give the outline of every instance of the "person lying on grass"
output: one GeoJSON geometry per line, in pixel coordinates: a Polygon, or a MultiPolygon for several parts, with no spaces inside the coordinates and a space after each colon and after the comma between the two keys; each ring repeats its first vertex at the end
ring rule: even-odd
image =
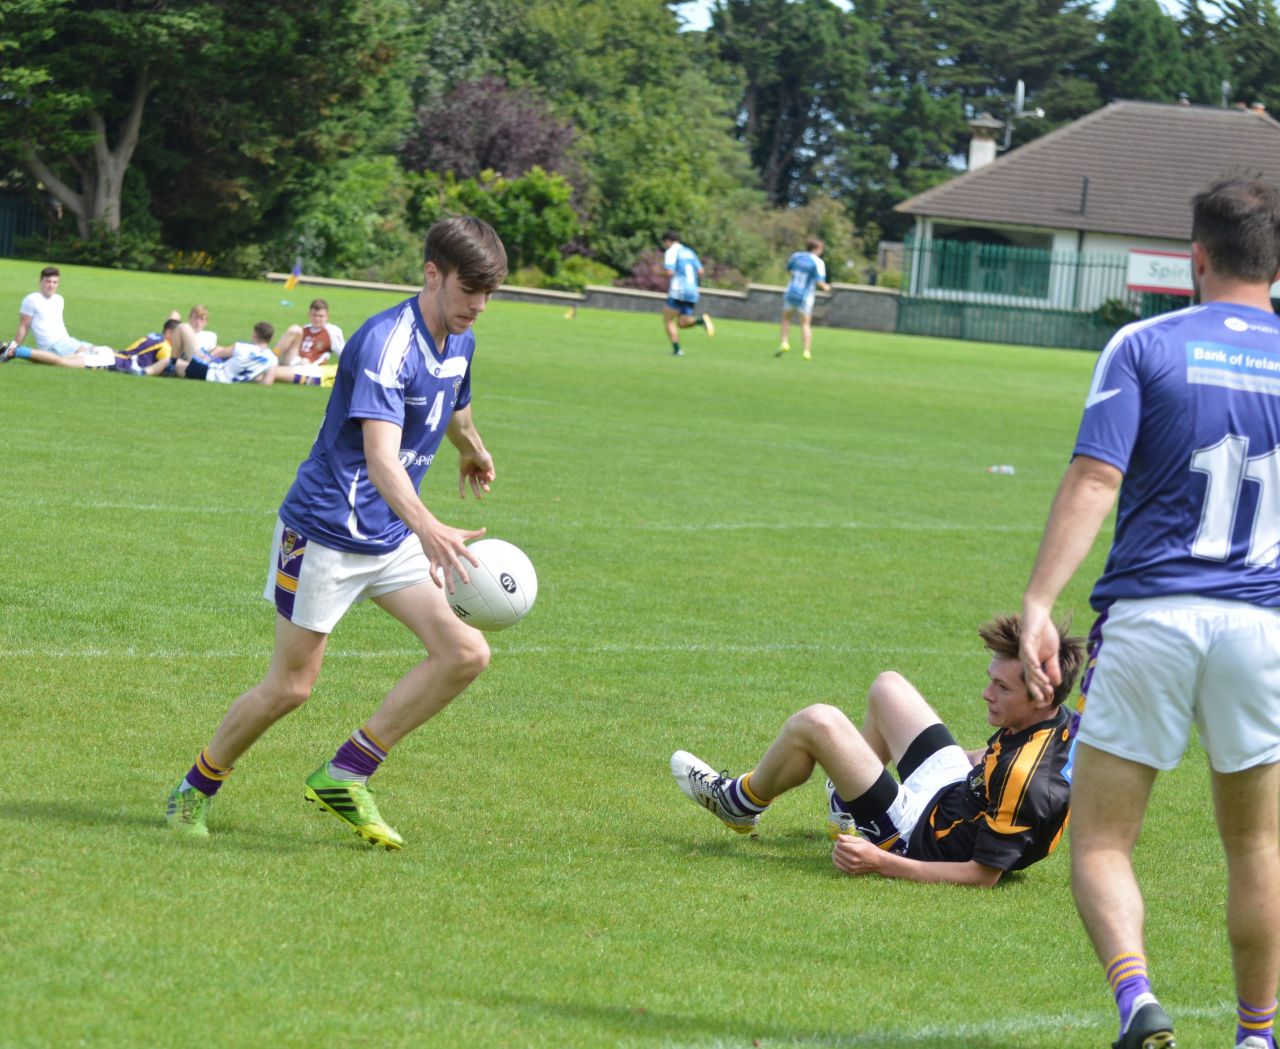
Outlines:
{"type": "Polygon", "coordinates": [[[963,751],[936,713],[905,677],[893,671],[881,673],[871,687],[861,731],[838,707],[815,703],[792,716],[753,770],[737,778],[717,773],[705,762],[683,749],[671,756],[671,770],[682,793],[739,833],[752,833],[772,800],[807,781],[819,765],[827,774],[828,831],[835,840],[832,862],[844,873],[991,887],[1008,871],[1023,869],[1050,854],[1060,840],[1068,815],[1072,746],[1080,715],[1062,706],[1085,659],[1082,639],[1062,636],[1059,653],[1063,679],[1051,694],[1037,700],[1028,693],[1019,656],[1021,621],[1017,616],[997,618],[977,631],[991,655],[984,698],[988,723],[998,729],[983,749],[963,751]],[[894,762],[900,782],[885,767],[894,762]]]}

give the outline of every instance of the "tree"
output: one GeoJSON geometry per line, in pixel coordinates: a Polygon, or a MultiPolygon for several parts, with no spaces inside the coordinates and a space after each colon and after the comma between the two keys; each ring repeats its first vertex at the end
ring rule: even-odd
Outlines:
{"type": "Polygon", "coordinates": [[[767,195],[777,205],[803,202],[811,186],[820,182],[842,128],[851,121],[861,97],[867,63],[861,22],[849,16],[829,0],[719,0],[714,9],[710,38],[721,58],[739,70],[742,103],[738,126],[767,195]]]}
{"type": "Polygon", "coordinates": [[[1156,0],[1116,0],[1101,22],[1102,41],[1099,48],[1098,87],[1104,99],[1125,99],[1172,102],[1188,87],[1178,21],[1165,13],[1156,0]]]}
{"type": "Polygon", "coordinates": [[[0,148],[32,181],[43,185],[72,215],[82,237],[96,230],[119,233],[124,176],[135,161],[146,167],[153,207],[173,239],[202,246],[234,243],[269,229],[272,209],[319,175],[326,165],[385,139],[387,126],[400,126],[408,112],[401,45],[406,21],[404,0],[368,5],[355,0],[278,0],[270,5],[247,0],[0,0],[0,148]]]}
{"type": "Polygon", "coordinates": [[[80,235],[87,237],[96,226],[115,234],[119,229],[124,178],[139,143],[147,103],[162,78],[160,66],[164,56],[201,37],[210,23],[211,11],[203,5],[176,5],[144,0],[80,0],[0,0],[0,142],[10,158],[34,181],[40,183],[74,217],[80,235]]]}
{"type": "Polygon", "coordinates": [[[151,178],[153,208],[172,243],[223,251],[288,235],[332,168],[350,156],[392,153],[409,121],[408,70],[414,36],[410,33],[407,0],[382,0],[374,5],[357,0],[220,0],[208,37],[185,51],[166,56],[166,69],[177,72],[156,89],[157,110],[163,113],[141,145],[151,178]]]}
{"type": "Polygon", "coordinates": [[[488,169],[510,178],[520,176],[536,165],[546,171],[568,174],[575,168],[568,156],[577,134],[569,122],[558,120],[544,101],[529,89],[511,88],[499,77],[490,76],[461,83],[432,103],[418,109],[413,126],[399,151],[401,162],[409,171],[451,172],[460,178],[471,178],[488,169]]]}
{"type": "Polygon", "coordinates": [[[1260,102],[1269,109],[1280,107],[1280,86],[1276,81],[1276,70],[1280,68],[1280,16],[1271,0],[1220,0],[1215,5],[1222,14],[1215,29],[1228,66],[1227,79],[1231,82],[1234,99],[1247,103],[1260,102]]]}

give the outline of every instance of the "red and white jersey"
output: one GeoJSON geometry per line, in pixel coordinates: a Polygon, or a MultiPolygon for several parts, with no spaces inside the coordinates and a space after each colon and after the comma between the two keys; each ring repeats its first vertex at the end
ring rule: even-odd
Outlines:
{"type": "Polygon", "coordinates": [[[302,329],[302,340],[298,350],[300,359],[310,363],[324,364],[331,355],[340,353],[345,344],[343,332],[339,327],[331,323],[326,323],[321,329],[315,329],[309,324],[302,329]]]}

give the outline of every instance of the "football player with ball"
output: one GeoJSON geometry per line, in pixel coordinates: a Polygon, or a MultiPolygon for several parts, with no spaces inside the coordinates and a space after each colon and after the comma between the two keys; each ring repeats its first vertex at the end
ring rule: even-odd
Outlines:
{"type": "Polygon", "coordinates": [[[304,797],[347,823],[364,841],[397,850],[403,839],[381,816],[367,783],[396,744],[458,696],[487,666],[491,653],[483,635],[450,608],[456,580],[466,581],[480,559],[464,545],[485,532],[445,524],[424,505],[417,491],[445,436],[458,450],[460,497],[469,486],[478,499],[495,479],[494,463],[472,421],[470,366],[476,343],[471,328],[508,271],[505,249],[494,230],[481,220],[462,217],[440,220],[425,235],[423,288],[417,295],[368,319],[346,344],[321,429],[279,511],[265,594],[276,608],[274,653],[264,678],[237,699],[168,801],[166,818],[176,832],[207,839],[210,803],[238,760],[273,723],[307,702],[321,667],[329,634],[352,604],[369,598],[419,637],[428,654],[393,686],[376,712],[306,778],[304,797]]]}

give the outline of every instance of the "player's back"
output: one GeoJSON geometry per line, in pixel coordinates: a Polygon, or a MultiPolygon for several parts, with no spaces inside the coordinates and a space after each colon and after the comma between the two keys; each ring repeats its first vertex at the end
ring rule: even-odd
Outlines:
{"type": "Polygon", "coordinates": [[[825,279],[825,271],[818,257],[807,251],[797,251],[790,256],[787,266],[790,276],[787,292],[793,296],[805,296],[812,292],[819,281],[825,279]]]}
{"type": "Polygon", "coordinates": [[[1075,451],[1110,463],[1125,472],[1117,516],[1116,535],[1107,567],[1094,592],[1093,603],[1099,610],[1117,598],[1189,593],[1280,606],[1280,369],[1280,323],[1271,312],[1216,301],[1130,325],[1118,332],[1099,358],[1075,451]]]}

